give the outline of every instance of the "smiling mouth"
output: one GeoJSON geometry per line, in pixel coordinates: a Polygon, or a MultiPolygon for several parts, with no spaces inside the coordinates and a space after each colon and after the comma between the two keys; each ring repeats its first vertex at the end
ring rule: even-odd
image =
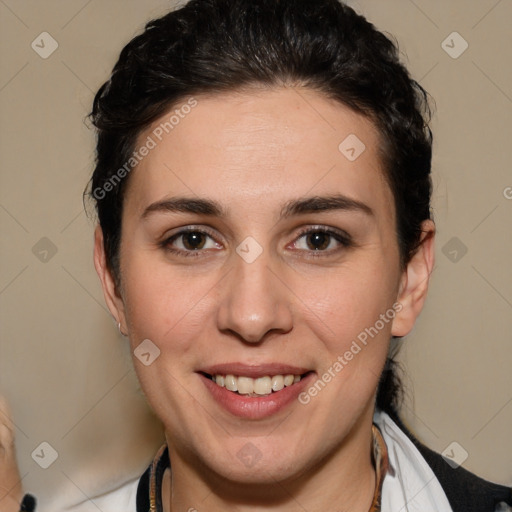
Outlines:
{"type": "Polygon", "coordinates": [[[258,397],[267,396],[278,392],[287,387],[289,387],[298,382],[307,375],[313,372],[308,372],[296,375],[292,374],[285,374],[269,375],[256,378],[252,378],[247,376],[239,376],[231,374],[224,375],[220,374],[211,375],[204,372],[200,372],[206,377],[212,380],[218,386],[239,395],[250,397],[258,397]]]}

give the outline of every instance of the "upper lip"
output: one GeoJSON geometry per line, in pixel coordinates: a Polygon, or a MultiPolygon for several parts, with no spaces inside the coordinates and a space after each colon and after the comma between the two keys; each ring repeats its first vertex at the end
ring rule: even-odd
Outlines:
{"type": "Polygon", "coordinates": [[[238,362],[233,362],[231,363],[226,363],[209,366],[200,369],[199,372],[205,373],[209,375],[226,375],[245,376],[253,378],[257,378],[265,376],[284,375],[290,374],[297,375],[301,375],[312,370],[302,367],[279,363],[265,363],[250,365],[238,362]]]}

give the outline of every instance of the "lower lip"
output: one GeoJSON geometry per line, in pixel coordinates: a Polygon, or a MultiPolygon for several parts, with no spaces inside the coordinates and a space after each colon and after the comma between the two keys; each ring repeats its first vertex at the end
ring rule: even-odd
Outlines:
{"type": "Polygon", "coordinates": [[[298,382],[286,387],[279,391],[259,397],[250,397],[238,394],[218,385],[211,379],[202,374],[199,374],[214,399],[226,410],[233,415],[238,417],[255,420],[267,418],[277,413],[285,408],[298,399],[299,394],[306,388],[314,377],[314,373],[310,372],[298,382]]]}

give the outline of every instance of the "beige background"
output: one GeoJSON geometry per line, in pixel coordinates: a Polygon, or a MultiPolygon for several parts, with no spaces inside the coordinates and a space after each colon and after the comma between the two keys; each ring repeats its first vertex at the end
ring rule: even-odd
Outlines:
{"type": "MultiPolygon", "coordinates": [[[[148,411],[136,385],[126,345],[107,313],[91,259],[93,223],[83,213],[81,194],[92,169],[94,136],[83,121],[90,108],[94,91],[107,77],[122,46],[143,27],[146,20],[164,13],[173,2],[132,0],[0,0],[1,69],[0,86],[1,125],[0,130],[1,177],[0,218],[2,233],[0,288],[1,321],[0,389],[11,402],[17,428],[18,457],[26,488],[40,496],[41,511],[54,511],[88,499],[141,473],[160,441],[160,427],[148,411]],[[44,471],[30,455],[45,440],[59,453],[56,462],[44,471]],[[30,46],[44,30],[58,42],[58,49],[44,60],[30,46]]],[[[512,355],[510,351],[512,307],[512,220],[511,123],[512,115],[510,0],[455,1],[363,0],[350,3],[380,28],[396,36],[409,69],[436,100],[434,173],[438,232],[437,258],[429,302],[416,328],[405,343],[401,357],[407,369],[406,383],[411,394],[403,414],[426,444],[441,452],[455,440],[469,455],[462,465],[488,479],[512,485],[512,355]],[[470,46],[456,60],[446,53],[441,43],[456,30],[470,46]],[[468,249],[462,258],[461,243],[468,249]]],[[[461,40],[444,43],[460,50],[461,40]]]]}

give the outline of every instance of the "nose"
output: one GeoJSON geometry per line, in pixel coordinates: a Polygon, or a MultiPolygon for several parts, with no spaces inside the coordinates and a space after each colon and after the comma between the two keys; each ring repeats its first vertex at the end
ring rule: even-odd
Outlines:
{"type": "Polygon", "coordinates": [[[236,254],[233,254],[234,266],[223,281],[218,312],[218,327],[220,331],[233,333],[244,342],[254,344],[262,342],[271,333],[287,333],[292,329],[291,292],[270,266],[269,258],[264,253],[255,261],[248,263],[236,254]]]}

